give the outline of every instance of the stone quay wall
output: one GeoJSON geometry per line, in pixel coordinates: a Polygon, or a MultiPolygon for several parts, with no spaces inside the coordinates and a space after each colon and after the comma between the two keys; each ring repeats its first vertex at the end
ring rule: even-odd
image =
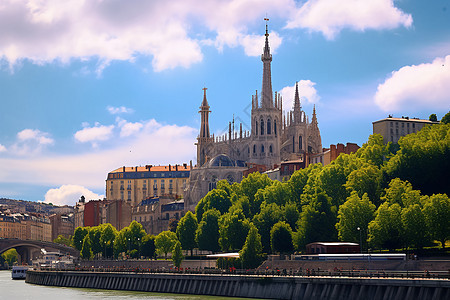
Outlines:
{"type": "Polygon", "coordinates": [[[120,290],[166,293],[188,294],[269,299],[331,299],[335,300],[362,299],[368,300],[389,299],[395,300],[406,299],[450,299],[450,281],[446,279],[393,279],[317,277],[248,276],[232,275],[172,274],[134,273],[111,273],[71,271],[28,271],[26,277],[26,283],[50,286],[120,290]]]}

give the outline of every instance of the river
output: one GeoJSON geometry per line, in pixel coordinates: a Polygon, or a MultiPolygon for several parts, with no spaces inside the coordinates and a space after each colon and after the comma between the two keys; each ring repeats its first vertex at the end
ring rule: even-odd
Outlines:
{"type": "Polygon", "coordinates": [[[52,300],[54,299],[69,300],[111,299],[115,300],[122,299],[130,299],[135,300],[140,299],[163,300],[203,300],[207,299],[218,300],[222,300],[241,299],[239,298],[221,297],[188,295],[141,292],[120,291],[112,290],[89,289],[75,288],[53,287],[42,286],[25,283],[25,280],[11,280],[11,271],[0,271],[0,299],[15,300],[52,300]]]}

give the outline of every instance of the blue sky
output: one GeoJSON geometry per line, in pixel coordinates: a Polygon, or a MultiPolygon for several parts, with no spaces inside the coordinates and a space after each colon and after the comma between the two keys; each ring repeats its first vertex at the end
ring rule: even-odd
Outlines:
{"type": "Polygon", "coordinates": [[[226,129],[234,114],[236,119],[248,124],[251,95],[261,89],[262,67],[260,56],[263,47],[264,17],[269,17],[270,43],[273,55],[272,70],[272,88],[283,95],[283,108],[291,108],[295,82],[299,80],[302,105],[309,117],[315,103],[324,147],[338,143],[355,142],[361,145],[372,132],[372,122],[388,115],[427,118],[433,112],[440,118],[450,109],[450,1],[391,0],[314,0],[304,1],[282,0],[213,0],[133,1],[113,0],[23,1],[3,0],[0,6],[0,197],[40,201],[73,205],[82,193],[89,199],[103,197],[107,172],[122,166],[195,162],[195,140],[199,126],[198,110],[205,85],[212,112],[210,119],[211,131],[218,135],[226,129]]]}

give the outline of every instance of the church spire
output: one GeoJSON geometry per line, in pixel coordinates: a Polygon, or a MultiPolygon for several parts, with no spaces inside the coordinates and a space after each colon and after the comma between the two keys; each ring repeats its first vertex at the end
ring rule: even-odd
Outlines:
{"type": "Polygon", "coordinates": [[[265,18],[266,24],[265,41],[264,51],[262,55],[261,54],[261,59],[263,63],[263,71],[262,94],[262,99],[261,104],[262,108],[273,107],[273,99],[271,79],[271,66],[272,56],[270,52],[269,41],[268,39],[269,35],[268,30],[268,26],[267,22],[270,20],[267,18],[265,18]]]}
{"type": "Polygon", "coordinates": [[[296,123],[300,123],[301,121],[301,109],[299,93],[298,88],[298,82],[296,82],[295,88],[294,107],[294,122],[296,123]]]}
{"type": "Polygon", "coordinates": [[[210,107],[207,100],[206,96],[206,92],[207,88],[205,86],[203,89],[204,92],[202,104],[199,112],[201,115],[201,125],[199,138],[201,139],[210,137],[209,126],[209,119],[210,107]]]}

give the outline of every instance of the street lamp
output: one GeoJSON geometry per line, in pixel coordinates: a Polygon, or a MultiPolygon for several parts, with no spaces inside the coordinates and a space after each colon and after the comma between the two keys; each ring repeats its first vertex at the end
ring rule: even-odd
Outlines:
{"type": "Polygon", "coordinates": [[[138,260],[139,260],[141,256],[140,255],[141,251],[141,247],[140,238],[138,238],[138,254],[139,252],[138,260]]]}
{"type": "Polygon", "coordinates": [[[360,251],[362,254],[362,241],[361,228],[359,227],[357,227],[358,232],[359,230],[360,240],[360,251]]]}

